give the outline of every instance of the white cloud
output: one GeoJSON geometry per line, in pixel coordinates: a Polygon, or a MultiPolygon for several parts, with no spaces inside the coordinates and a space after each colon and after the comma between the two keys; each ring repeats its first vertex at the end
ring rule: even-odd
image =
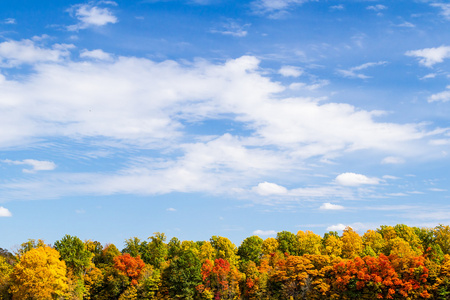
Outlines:
{"type": "Polygon", "coordinates": [[[371,62],[367,63],[354,67],[351,68],[347,70],[343,70],[341,69],[337,70],[339,74],[340,74],[345,77],[354,78],[366,79],[371,77],[360,73],[356,72],[357,71],[363,70],[368,68],[371,67],[388,64],[387,63],[386,61],[381,61],[377,62],[371,62]]]}
{"type": "Polygon", "coordinates": [[[447,190],[448,189],[433,188],[429,188],[430,191],[439,192],[446,192],[447,190]]]}
{"type": "Polygon", "coordinates": [[[343,206],[329,203],[323,203],[320,207],[319,209],[324,210],[341,210],[345,208],[343,206]]]}
{"type": "Polygon", "coordinates": [[[438,75],[435,73],[430,73],[420,78],[422,80],[433,78],[434,78],[438,75]]]}
{"type": "Polygon", "coordinates": [[[229,20],[228,22],[221,25],[220,28],[216,29],[211,29],[210,32],[215,33],[219,33],[224,35],[228,35],[236,37],[245,37],[248,33],[246,29],[246,28],[250,26],[250,24],[241,25],[236,22],[232,20],[229,20]]]}
{"type": "Polygon", "coordinates": [[[416,27],[415,25],[409,22],[406,22],[406,21],[402,23],[397,25],[399,27],[412,28],[416,27]]]}
{"type": "Polygon", "coordinates": [[[377,178],[370,178],[366,176],[361,174],[351,173],[342,173],[336,177],[335,182],[340,185],[346,186],[350,186],[371,185],[375,185],[379,183],[379,179],[377,178]]]}
{"type": "Polygon", "coordinates": [[[76,31],[81,29],[85,29],[91,27],[97,27],[106,25],[110,23],[114,24],[118,21],[117,19],[108,8],[101,8],[97,6],[90,4],[79,4],[71,7],[69,11],[71,14],[79,20],[78,24],[68,26],[67,29],[70,31],[76,31]]]}
{"type": "Polygon", "coordinates": [[[377,12],[382,10],[386,10],[387,8],[386,6],[379,4],[375,5],[366,7],[366,9],[371,10],[377,11],[377,12]]]}
{"type": "Polygon", "coordinates": [[[441,16],[442,14],[445,18],[450,20],[450,4],[444,3],[431,3],[430,5],[434,7],[438,7],[441,8],[441,16]]]}
{"type": "Polygon", "coordinates": [[[282,16],[286,13],[288,9],[297,5],[301,5],[304,3],[312,1],[318,1],[316,0],[256,0],[251,3],[253,9],[256,13],[269,14],[269,17],[274,18],[278,18],[282,16]]]}
{"type": "Polygon", "coordinates": [[[285,187],[275,184],[276,183],[262,182],[264,183],[259,183],[258,186],[253,188],[253,192],[254,191],[259,194],[264,196],[273,195],[283,195],[287,193],[287,189],[285,187]]]}
{"type": "Polygon", "coordinates": [[[430,133],[420,124],[401,124],[377,122],[380,112],[361,110],[349,104],[328,102],[322,103],[318,99],[305,97],[283,98],[282,93],[287,87],[271,80],[259,67],[259,60],[249,55],[219,63],[211,63],[200,59],[194,62],[154,61],[145,58],[119,57],[111,61],[81,60],[41,61],[33,65],[33,72],[18,79],[0,78],[0,109],[4,112],[0,121],[0,148],[23,147],[42,142],[54,143],[61,139],[76,140],[80,143],[87,143],[94,138],[99,144],[122,148],[153,149],[161,154],[159,158],[104,174],[48,174],[39,182],[6,183],[1,187],[8,192],[8,199],[42,197],[52,198],[58,195],[131,193],[148,195],[174,192],[194,192],[227,193],[240,190],[249,195],[249,187],[255,187],[257,192],[307,198],[340,196],[352,197],[353,190],[334,185],[289,189],[264,181],[280,169],[287,177],[302,169],[306,159],[328,159],[365,149],[391,156],[401,155],[407,157],[429,152],[430,147],[427,143],[430,133]],[[186,136],[190,125],[224,118],[247,132],[236,131],[232,134],[218,131],[215,135],[193,134],[186,136]]]}
{"type": "Polygon", "coordinates": [[[166,211],[173,212],[177,211],[176,210],[175,208],[167,208],[166,211]]]}
{"type": "Polygon", "coordinates": [[[25,173],[34,173],[38,171],[48,171],[53,170],[56,168],[56,164],[54,162],[48,161],[42,161],[31,159],[24,159],[26,160],[19,161],[7,160],[3,160],[4,163],[15,165],[27,165],[31,167],[31,169],[23,169],[22,171],[25,173]]]}
{"type": "Polygon", "coordinates": [[[252,233],[255,235],[262,236],[269,236],[273,235],[272,236],[277,234],[277,232],[273,230],[256,230],[252,233]]]}
{"type": "Polygon", "coordinates": [[[385,175],[381,177],[384,179],[388,179],[393,180],[401,179],[400,178],[395,176],[389,175],[385,175]]]}
{"type": "Polygon", "coordinates": [[[386,157],[382,160],[382,164],[401,164],[405,162],[406,161],[403,158],[399,157],[388,156],[390,157],[386,157]]]}
{"type": "Polygon", "coordinates": [[[419,58],[419,63],[427,67],[432,67],[434,64],[443,62],[445,58],[450,58],[450,46],[439,46],[441,47],[431,48],[423,48],[425,49],[406,51],[405,55],[419,58]]]}
{"type": "Polygon", "coordinates": [[[100,49],[91,50],[91,51],[85,49],[80,53],[80,57],[83,58],[89,58],[99,60],[104,60],[108,61],[113,59],[112,58],[111,54],[107,53],[100,49]]]}
{"type": "Polygon", "coordinates": [[[330,6],[330,9],[333,10],[344,10],[345,8],[343,4],[339,4],[339,5],[330,6]]]}
{"type": "Polygon", "coordinates": [[[3,67],[13,67],[24,63],[29,64],[47,62],[59,62],[70,56],[70,49],[75,47],[73,45],[65,44],[54,44],[50,49],[39,46],[33,40],[23,39],[25,40],[17,41],[11,40],[0,43],[0,62],[3,67]]]}
{"type": "Polygon", "coordinates": [[[340,224],[332,225],[326,228],[327,231],[343,231],[347,226],[343,224],[339,223],[340,224]]]}
{"type": "Polygon", "coordinates": [[[0,217],[11,217],[12,215],[12,213],[6,208],[0,206],[0,217]]]}
{"type": "Polygon", "coordinates": [[[5,19],[4,19],[3,23],[6,24],[16,24],[16,20],[13,18],[7,18],[5,19]]]}
{"type": "Polygon", "coordinates": [[[280,74],[285,77],[298,77],[302,75],[303,74],[303,70],[301,68],[293,66],[282,66],[278,72],[280,74]]]}
{"type": "Polygon", "coordinates": [[[447,90],[442,92],[434,94],[428,97],[427,101],[431,103],[434,102],[446,102],[450,101],[450,90],[447,90]]]}

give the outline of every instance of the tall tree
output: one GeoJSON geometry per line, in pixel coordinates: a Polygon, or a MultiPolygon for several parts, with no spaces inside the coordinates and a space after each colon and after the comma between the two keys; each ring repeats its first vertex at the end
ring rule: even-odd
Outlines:
{"type": "Polygon", "coordinates": [[[85,243],[75,236],[65,235],[62,239],[55,242],[54,246],[56,250],[60,253],[61,259],[65,261],[67,267],[70,268],[75,276],[80,276],[84,274],[87,267],[89,267],[93,254],[87,250],[85,243]]]}
{"type": "Polygon", "coordinates": [[[260,259],[262,255],[262,246],[264,241],[258,236],[254,235],[245,239],[244,240],[239,247],[237,253],[240,258],[241,265],[242,264],[243,264],[250,261],[256,262],[254,263],[259,264],[260,259]]]}
{"type": "Polygon", "coordinates": [[[63,296],[67,289],[66,266],[64,262],[59,259],[60,257],[58,251],[47,246],[42,246],[28,251],[21,256],[20,260],[15,266],[11,277],[12,281],[11,291],[14,299],[29,300],[48,300],[63,296]]]}

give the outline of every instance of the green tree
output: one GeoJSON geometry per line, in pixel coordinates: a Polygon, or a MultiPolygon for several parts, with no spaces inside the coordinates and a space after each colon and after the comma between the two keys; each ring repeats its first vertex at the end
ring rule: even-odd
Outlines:
{"type": "Polygon", "coordinates": [[[166,261],[168,253],[167,244],[165,243],[166,237],[164,233],[155,232],[153,236],[149,237],[150,242],[144,241],[141,245],[141,258],[146,264],[150,264],[156,268],[160,269],[161,263],[166,261]]]}
{"type": "Polygon", "coordinates": [[[241,244],[238,249],[237,254],[240,257],[241,265],[246,263],[247,262],[252,261],[258,264],[262,255],[262,251],[263,239],[258,236],[254,235],[245,239],[244,240],[241,244]]]}
{"type": "Polygon", "coordinates": [[[296,235],[290,232],[287,231],[277,232],[276,240],[277,240],[279,244],[278,249],[283,253],[287,253],[291,255],[298,255],[299,243],[296,235]]]}
{"type": "Polygon", "coordinates": [[[65,235],[62,239],[55,242],[54,246],[56,250],[60,253],[61,259],[65,261],[67,267],[70,268],[75,276],[82,276],[85,272],[86,268],[89,267],[93,254],[87,250],[86,245],[79,238],[75,236],[65,235]]]}
{"type": "Polygon", "coordinates": [[[182,252],[172,260],[171,259],[170,264],[163,272],[162,279],[164,284],[167,288],[169,295],[171,299],[182,299],[191,300],[196,299],[196,286],[202,283],[201,268],[201,263],[199,257],[189,250],[182,252]]]}

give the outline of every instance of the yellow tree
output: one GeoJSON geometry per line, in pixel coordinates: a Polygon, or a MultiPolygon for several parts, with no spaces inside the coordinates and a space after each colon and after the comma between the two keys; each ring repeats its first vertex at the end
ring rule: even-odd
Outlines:
{"type": "Polygon", "coordinates": [[[66,273],[66,266],[64,262],[60,260],[58,251],[47,246],[42,246],[28,251],[21,256],[20,260],[15,266],[11,277],[12,285],[10,289],[14,299],[21,300],[43,300],[52,299],[64,295],[68,287],[66,273]]]}
{"type": "Polygon", "coordinates": [[[264,240],[262,246],[261,245],[262,253],[268,255],[276,252],[279,246],[279,245],[278,241],[274,238],[269,237],[264,240]]]}
{"type": "Polygon", "coordinates": [[[3,256],[0,256],[0,298],[1,300],[6,299],[8,299],[8,291],[7,293],[10,283],[10,276],[12,272],[13,268],[3,256]]]}
{"type": "Polygon", "coordinates": [[[334,235],[330,235],[325,239],[324,243],[324,247],[323,251],[325,255],[328,255],[333,258],[340,257],[342,253],[343,242],[340,238],[334,235]]]}
{"type": "Polygon", "coordinates": [[[300,230],[300,231],[297,232],[297,237],[299,244],[299,252],[301,255],[306,254],[312,254],[317,255],[321,254],[322,246],[322,239],[319,235],[312,233],[314,232],[308,231],[304,232],[300,230]]]}
{"type": "Polygon", "coordinates": [[[341,239],[343,243],[342,248],[342,254],[343,258],[347,258],[351,259],[356,257],[359,256],[363,249],[363,242],[361,236],[350,227],[349,226],[344,229],[342,238],[341,239]]]}
{"type": "Polygon", "coordinates": [[[379,233],[373,230],[369,230],[362,236],[364,248],[364,256],[368,255],[373,256],[375,256],[381,253],[385,247],[385,242],[382,235],[379,233]]]}

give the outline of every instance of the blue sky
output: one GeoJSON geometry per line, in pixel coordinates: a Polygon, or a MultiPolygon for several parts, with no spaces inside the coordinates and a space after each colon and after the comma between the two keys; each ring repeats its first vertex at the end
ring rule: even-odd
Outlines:
{"type": "Polygon", "coordinates": [[[125,239],[136,236],[144,240],[159,231],[183,240],[207,240],[213,235],[226,236],[238,245],[244,238],[256,234],[263,238],[274,236],[280,231],[312,230],[318,234],[351,226],[361,233],[385,225],[403,224],[429,227],[450,223],[449,186],[450,102],[450,3],[435,1],[355,1],[261,0],[245,1],[209,0],[90,1],[40,1],[18,0],[0,3],[0,247],[11,249],[30,238],[41,238],[50,244],[67,234],[114,244],[121,248],[125,239]]]}

